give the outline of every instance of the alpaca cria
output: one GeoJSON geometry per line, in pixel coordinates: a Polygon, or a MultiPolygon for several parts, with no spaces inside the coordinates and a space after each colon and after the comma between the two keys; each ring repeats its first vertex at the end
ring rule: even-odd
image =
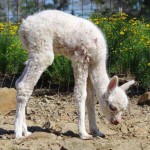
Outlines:
{"type": "Polygon", "coordinates": [[[29,98],[32,93],[33,89],[41,75],[45,71],[47,67],[53,63],[54,58],[54,54],[61,54],[67,56],[71,60],[74,73],[75,81],[74,95],[76,99],[77,104],[78,118],[78,124],[79,134],[82,139],[89,139],[93,137],[93,135],[100,136],[104,135],[98,130],[95,119],[95,113],[93,99],[94,96],[93,91],[96,90],[96,95],[99,101],[101,109],[104,114],[108,120],[113,124],[117,124],[121,121],[121,117],[122,111],[126,109],[128,102],[125,92],[134,81],[130,81],[118,88],[118,78],[119,77],[115,76],[110,80],[107,74],[106,68],[107,46],[105,39],[101,31],[92,23],[90,21],[67,14],[60,11],[52,10],[48,10],[33,15],[28,17],[22,23],[19,30],[19,34],[24,47],[28,52],[28,60],[25,68],[20,78],[16,81],[17,97],[17,108],[16,112],[15,133],[16,138],[20,138],[31,134],[27,129],[25,117],[25,109],[27,102],[29,98]],[[91,134],[87,134],[85,127],[85,105],[87,104],[89,120],[89,125],[91,134]]]}

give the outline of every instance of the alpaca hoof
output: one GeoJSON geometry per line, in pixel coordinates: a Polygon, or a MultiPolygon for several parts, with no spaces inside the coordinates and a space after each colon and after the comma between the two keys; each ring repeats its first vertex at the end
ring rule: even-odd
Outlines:
{"type": "Polygon", "coordinates": [[[91,133],[94,137],[106,138],[104,137],[106,136],[97,129],[96,130],[92,130],[91,133]]]}
{"type": "Polygon", "coordinates": [[[16,133],[15,138],[16,139],[22,139],[24,137],[21,135],[17,135],[16,133]]]}
{"type": "Polygon", "coordinates": [[[83,135],[79,136],[81,137],[81,139],[85,140],[89,140],[93,139],[93,136],[89,134],[85,134],[87,135],[83,135]]]}
{"type": "Polygon", "coordinates": [[[25,133],[24,132],[24,136],[27,137],[31,135],[33,133],[28,131],[25,133]]]}

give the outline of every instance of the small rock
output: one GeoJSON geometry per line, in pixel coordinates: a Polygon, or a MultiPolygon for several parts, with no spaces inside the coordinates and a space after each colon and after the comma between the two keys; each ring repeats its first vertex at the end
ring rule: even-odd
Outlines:
{"type": "Polygon", "coordinates": [[[0,115],[0,125],[4,124],[5,120],[5,117],[2,115],[0,115]]]}
{"type": "Polygon", "coordinates": [[[138,130],[139,127],[137,126],[132,127],[134,128],[134,131],[138,130]]]}
{"type": "Polygon", "coordinates": [[[126,125],[124,123],[121,127],[121,132],[125,133],[126,135],[128,132],[128,130],[126,125]]]}
{"type": "Polygon", "coordinates": [[[136,132],[135,130],[135,135],[138,136],[142,136],[149,135],[148,131],[146,129],[142,128],[137,128],[136,132]]]}
{"type": "Polygon", "coordinates": [[[46,99],[51,100],[52,100],[52,101],[56,99],[54,96],[46,96],[45,95],[46,99]]]}
{"type": "Polygon", "coordinates": [[[148,139],[150,139],[150,136],[147,136],[148,139]]]}
{"type": "Polygon", "coordinates": [[[55,127],[55,122],[51,121],[48,121],[44,123],[43,128],[50,130],[50,129],[54,129],[55,127]]]}
{"type": "Polygon", "coordinates": [[[29,137],[28,135],[27,139],[33,139],[34,140],[43,138],[42,139],[44,138],[47,139],[55,140],[56,139],[56,135],[51,133],[41,132],[36,132],[32,133],[29,137]]]}
{"type": "Polygon", "coordinates": [[[27,115],[33,114],[32,113],[32,109],[29,107],[27,107],[26,110],[27,115]]]}
{"type": "Polygon", "coordinates": [[[144,120],[141,120],[144,118],[141,117],[139,118],[133,118],[129,120],[126,121],[126,124],[129,125],[130,124],[131,125],[137,123],[144,120]]]}
{"type": "Polygon", "coordinates": [[[64,124],[63,125],[63,130],[61,131],[66,132],[71,130],[73,133],[78,133],[78,127],[76,123],[66,123],[64,124]]]}
{"type": "Polygon", "coordinates": [[[47,104],[48,102],[47,98],[43,98],[42,101],[42,102],[47,104]]]}
{"type": "Polygon", "coordinates": [[[5,140],[7,139],[6,135],[2,135],[2,139],[5,140]]]}
{"type": "Polygon", "coordinates": [[[64,141],[63,150],[94,150],[95,149],[93,144],[91,143],[93,142],[87,142],[83,140],[75,138],[70,138],[72,139],[67,139],[64,141]]]}
{"type": "Polygon", "coordinates": [[[144,105],[145,104],[150,105],[150,91],[148,92],[147,92],[140,97],[138,101],[138,105],[144,105]]]}
{"type": "Polygon", "coordinates": [[[68,114],[62,114],[61,117],[62,120],[69,120],[70,119],[68,114]]]}
{"type": "Polygon", "coordinates": [[[16,90],[12,88],[0,88],[0,107],[1,105],[0,110],[0,114],[5,115],[9,113],[10,111],[15,110],[16,110],[16,90]]]}
{"type": "Polygon", "coordinates": [[[129,132],[133,132],[134,130],[133,126],[132,128],[131,126],[129,129],[129,132]]]}
{"type": "Polygon", "coordinates": [[[101,132],[107,135],[114,135],[118,133],[114,130],[104,126],[101,126],[103,127],[99,128],[101,132]]]}
{"type": "Polygon", "coordinates": [[[59,106],[61,106],[63,104],[59,101],[58,100],[56,104],[59,106]]]}

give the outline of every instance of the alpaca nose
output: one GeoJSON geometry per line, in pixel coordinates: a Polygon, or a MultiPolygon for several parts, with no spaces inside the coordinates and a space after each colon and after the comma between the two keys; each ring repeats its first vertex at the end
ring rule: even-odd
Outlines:
{"type": "Polygon", "coordinates": [[[121,121],[121,119],[115,119],[117,118],[113,119],[112,117],[111,122],[112,124],[116,125],[120,123],[121,121]]]}

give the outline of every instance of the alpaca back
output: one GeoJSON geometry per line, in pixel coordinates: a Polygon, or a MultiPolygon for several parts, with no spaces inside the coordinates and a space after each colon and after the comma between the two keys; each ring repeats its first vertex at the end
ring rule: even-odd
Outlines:
{"type": "Polygon", "coordinates": [[[45,41],[49,41],[52,42],[54,52],[59,54],[63,54],[71,58],[73,54],[81,55],[90,56],[92,60],[98,59],[97,60],[101,59],[106,60],[106,58],[107,48],[105,39],[102,33],[94,24],[87,20],[68,14],[55,10],[47,10],[42,12],[41,12],[28,17],[22,23],[19,30],[19,34],[21,38],[22,43],[25,49],[27,49],[29,52],[34,50],[33,49],[37,46],[45,41]]]}

